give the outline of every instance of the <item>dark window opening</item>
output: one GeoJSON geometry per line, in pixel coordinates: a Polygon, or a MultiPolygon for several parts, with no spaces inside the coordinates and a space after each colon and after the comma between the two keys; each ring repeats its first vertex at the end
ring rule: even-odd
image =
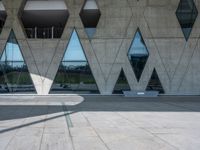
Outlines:
{"type": "Polygon", "coordinates": [[[161,83],[157,73],[155,69],[154,69],[151,77],[147,87],[146,90],[149,91],[157,91],[161,94],[164,94],[164,90],[161,83]]]}
{"type": "Polygon", "coordinates": [[[7,16],[5,9],[1,1],[0,0],[0,4],[2,9],[0,9],[0,34],[4,26],[7,16]]]}
{"type": "Polygon", "coordinates": [[[85,30],[89,38],[92,38],[96,31],[96,28],[100,18],[101,14],[100,10],[99,9],[95,0],[86,0],[84,5],[80,13],[80,16],[83,24],[85,28],[85,30]]]}
{"type": "MultiPolygon", "coordinates": [[[[39,5],[40,3],[36,1],[35,2],[30,0],[28,0],[27,3],[28,3],[26,7],[26,4],[25,7],[20,17],[24,26],[24,28],[28,38],[39,38],[43,39],[56,38],[61,38],[63,32],[66,24],[69,17],[69,13],[66,7],[61,9],[60,10],[58,5],[58,9],[54,9],[52,5],[56,3],[53,3],[54,1],[47,2],[50,3],[52,3],[51,8],[47,9],[45,5],[41,7],[45,7],[43,9],[39,8],[35,8],[34,5],[39,5]]],[[[46,5],[48,5],[49,8],[49,6],[47,3],[46,5]]]]}
{"type": "Polygon", "coordinates": [[[123,91],[130,91],[130,88],[128,82],[126,78],[123,70],[121,70],[120,74],[117,81],[113,91],[113,94],[123,94],[123,91]]]}
{"type": "Polygon", "coordinates": [[[177,17],[183,32],[184,36],[186,40],[187,41],[189,37],[191,32],[196,19],[198,15],[198,11],[193,0],[180,0],[180,2],[178,8],[176,12],[177,17]]]}

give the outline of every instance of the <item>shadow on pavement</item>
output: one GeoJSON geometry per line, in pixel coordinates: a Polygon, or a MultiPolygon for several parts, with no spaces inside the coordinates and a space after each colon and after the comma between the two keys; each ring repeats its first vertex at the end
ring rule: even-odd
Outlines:
{"type": "MultiPolygon", "coordinates": [[[[200,112],[200,102],[199,97],[169,97],[147,98],[126,98],[118,96],[106,96],[108,97],[100,96],[82,96],[84,101],[78,101],[70,100],[70,97],[61,97],[63,98],[56,97],[54,101],[52,101],[53,98],[49,99],[49,105],[29,105],[24,102],[27,105],[0,105],[0,121],[6,120],[26,118],[32,117],[36,117],[38,116],[63,112],[63,106],[70,112],[92,111],[96,112],[97,111],[120,112],[126,111],[127,112],[200,112]],[[51,102],[56,102],[59,104],[51,105],[51,102]]],[[[41,101],[48,101],[48,99],[41,98],[41,101]]]]}
{"type": "MultiPolygon", "coordinates": [[[[25,127],[62,117],[65,117],[71,114],[79,112],[96,112],[100,111],[105,112],[200,112],[200,102],[199,97],[168,97],[146,98],[126,98],[119,96],[79,96],[79,98],[73,97],[36,97],[30,101],[30,99],[24,99],[23,102],[21,100],[19,105],[15,105],[18,103],[15,98],[13,106],[12,104],[13,101],[6,101],[10,105],[0,105],[0,121],[11,121],[17,119],[24,119],[32,117],[38,117],[38,120],[23,124],[15,126],[0,130],[0,134],[25,127]],[[39,116],[44,115],[48,115],[51,114],[55,114],[55,115],[48,117],[44,119],[40,119],[39,116]],[[37,105],[34,105],[33,102],[37,102],[37,105]],[[29,106],[29,101],[31,103],[29,106]]],[[[2,100],[0,97],[0,103],[2,100]]],[[[5,103],[5,99],[2,101],[5,103]]]]}

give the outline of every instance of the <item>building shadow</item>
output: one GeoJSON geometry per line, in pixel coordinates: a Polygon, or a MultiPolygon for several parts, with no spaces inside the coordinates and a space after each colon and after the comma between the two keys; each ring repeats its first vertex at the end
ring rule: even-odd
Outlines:
{"type": "Polygon", "coordinates": [[[17,119],[24,119],[32,117],[38,117],[38,120],[28,123],[12,127],[6,129],[0,130],[0,133],[2,133],[18,129],[36,124],[50,120],[56,119],[61,117],[65,117],[74,113],[81,112],[200,112],[200,102],[199,97],[168,97],[146,98],[127,98],[119,96],[82,96],[83,101],[79,101],[70,100],[70,97],[66,97],[58,98],[60,97],[55,97],[55,100],[58,105],[27,105],[29,104],[23,105],[0,105],[0,121],[9,121],[17,119]],[[50,115],[52,114],[56,114],[52,116],[44,119],[39,119],[39,116],[44,115],[50,115]]]}
{"type": "Polygon", "coordinates": [[[36,117],[38,116],[63,112],[64,110],[63,106],[65,106],[65,109],[70,112],[92,111],[96,112],[100,111],[113,112],[124,112],[122,111],[129,112],[170,112],[200,112],[200,102],[199,97],[168,97],[146,98],[127,98],[120,96],[82,96],[84,100],[76,101],[71,100],[67,97],[63,97],[59,99],[59,97],[55,97],[55,101],[61,104],[57,105],[27,105],[29,104],[23,105],[0,105],[0,121],[6,120],[26,118],[32,117],[36,117]]]}

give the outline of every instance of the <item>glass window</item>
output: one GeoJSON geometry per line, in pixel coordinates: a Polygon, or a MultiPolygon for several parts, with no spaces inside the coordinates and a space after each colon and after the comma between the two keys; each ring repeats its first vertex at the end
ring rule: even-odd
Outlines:
{"type": "Polygon", "coordinates": [[[189,37],[192,30],[193,26],[198,14],[198,11],[193,0],[180,0],[180,2],[178,8],[176,12],[177,17],[182,29],[184,35],[186,40],[188,40],[189,37]]]}
{"type": "Polygon", "coordinates": [[[56,76],[54,80],[50,93],[67,93],[88,94],[94,94],[99,93],[98,88],[97,86],[94,78],[87,60],[84,53],[82,46],[79,40],[79,38],[75,29],[74,30],[72,34],[67,48],[62,61],[60,65],[56,76]]]}
{"type": "Polygon", "coordinates": [[[113,94],[123,94],[123,91],[130,91],[130,88],[126,78],[123,70],[121,70],[119,77],[114,88],[113,94]]]}
{"type": "Polygon", "coordinates": [[[36,91],[33,84],[26,64],[24,60],[18,44],[13,31],[11,31],[10,35],[2,55],[0,61],[0,93],[36,93],[36,91]]]}
{"type": "Polygon", "coordinates": [[[157,73],[155,69],[154,69],[151,77],[146,90],[149,91],[157,91],[162,94],[164,94],[164,90],[161,83],[157,73]]]}
{"type": "Polygon", "coordinates": [[[147,48],[143,39],[141,33],[139,29],[137,29],[137,30],[132,43],[128,53],[128,57],[131,64],[135,73],[137,80],[139,81],[140,78],[146,63],[149,56],[149,54],[147,48]]]}

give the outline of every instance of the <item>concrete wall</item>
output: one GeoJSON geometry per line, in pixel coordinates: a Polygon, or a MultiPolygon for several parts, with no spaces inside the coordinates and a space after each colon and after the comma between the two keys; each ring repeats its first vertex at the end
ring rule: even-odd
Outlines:
{"type": "MultiPolygon", "coordinates": [[[[89,40],[86,34],[82,23],[79,14],[84,3],[84,0],[65,0],[70,15],[61,39],[50,39],[46,40],[34,39],[27,39],[21,22],[17,14],[24,8],[25,1],[21,0],[2,0],[8,15],[3,31],[0,35],[0,52],[2,52],[11,29],[13,29],[16,35],[30,72],[38,94],[48,94],[59,66],[61,60],[63,56],[72,31],[74,27],[76,28],[98,86],[101,94],[111,94],[116,82],[121,69],[123,69],[132,90],[145,90],[154,68],[155,67],[166,94],[200,94],[200,43],[199,39],[200,33],[200,15],[198,15],[191,34],[189,40],[186,42],[175,13],[180,0],[96,0],[101,13],[101,17],[97,27],[97,31],[93,39],[89,40]],[[127,53],[136,31],[139,26],[150,55],[142,75],[139,83],[137,82],[132,68],[127,57],[127,53]]],[[[200,0],[194,0],[199,13],[200,11],[200,0]]]]}

